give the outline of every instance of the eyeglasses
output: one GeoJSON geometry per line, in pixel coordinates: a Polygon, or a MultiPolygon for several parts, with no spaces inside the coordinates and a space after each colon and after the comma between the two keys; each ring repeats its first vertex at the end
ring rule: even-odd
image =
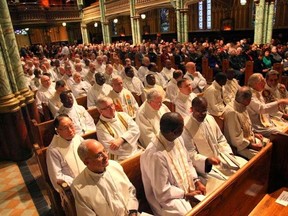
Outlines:
{"type": "Polygon", "coordinates": [[[103,151],[98,153],[93,156],[94,159],[101,160],[105,157],[104,156],[108,157],[108,151],[105,149],[103,149],[103,151]]]}

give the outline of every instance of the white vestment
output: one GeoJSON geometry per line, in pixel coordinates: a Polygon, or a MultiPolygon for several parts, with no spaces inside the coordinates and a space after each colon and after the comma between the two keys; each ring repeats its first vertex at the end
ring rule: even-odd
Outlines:
{"type": "Polygon", "coordinates": [[[112,89],[113,88],[109,85],[108,85],[105,83],[101,86],[96,83],[88,90],[87,97],[87,104],[88,108],[92,108],[96,107],[96,101],[97,101],[99,97],[103,96],[107,96],[112,89]]]}
{"type": "Polygon", "coordinates": [[[176,69],[172,68],[169,70],[168,68],[164,67],[163,68],[161,72],[162,75],[165,80],[166,83],[164,87],[165,88],[170,80],[173,78],[173,73],[175,70],[176,69]]]}
{"type": "MultiPolygon", "coordinates": [[[[184,130],[182,136],[184,140],[185,145],[196,169],[200,173],[206,175],[205,170],[205,160],[209,157],[217,157],[221,160],[222,164],[226,162],[221,159],[220,154],[232,154],[232,150],[227,141],[213,117],[211,115],[207,115],[203,122],[199,122],[192,116],[185,119],[185,125],[184,130]]],[[[215,166],[213,165],[211,173],[216,171],[218,177],[223,177],[222,180],[226,179],[230,176],[235,173],[235,171],[220,165],[215,166]]],[[[246,163],[247,161],[242,158],[235,156],[233,156],[241,168],[246,163]]],[[[208,185],[213,189],[207,189],[207,193],[212,192],[208,190],[213,190],[217,189],[212,185],[208,185]]],[[[214,182],[219,186],[222,182],[214,182]]]]}
{"type": "Polygon", "coordinates": [[[241,104],[234,100],[234,101],[227,104],[224,114],[224,133],[227,140],[231,145],[237,148],[237,153],[242,156],[246,158],[251,159],[258,152],[254,150],[247,147],[252,143],[257,143],[256,139],[252,130],[252,124],[247,110],[245,106],[241,104]]]}
{"type": "Polygon", "coordinates": [[[140,141],[142,145],[144,148],[148,146],[154,136],[159,133],[160,129],[160,120],[163,114],[170,112],[170,111],[166,105],[162,104],[162,105],[159,110],[155,110],[149,105],[147,101],[145,101],[139,108],[136,114],[136,122],[138,125],[140,129],[140,141]]]}
{"type": "Polygon", "coordinates": [[[124,87],[130,91],[130,92],[135,93],[139,96],[143,93],[144,86],[143,85],[143,84],[139,78],[134,76],[133,78],[128,77],[125,75],[123,79],[123,87],[124,87]]]}
{"type": "Polygon", "coordinates": [[[175,102],[175,111],[179,113],[183,118],[184,119],[186,117],[191,115],[192,111],[191,112],[192,100],[197,96],[196,94],[192,92],[191,94],[187,95],[186,95],[181,92],[180,91],[175,99],[174,104],[175,102]]]}
{"type": "Polygon", "coordinates": [[[77,214],[79,216],[128,216],[129,210],[138,210],[138,202],[135,195],[136,195],[135,187],[133,186],[124,172],[122,166],[115,161],[109,160],[109,164],[104,172],[100,174],[95,173],[89,170],[88,168],[84,169],[82,173],[75,178],[71,187],[72,192],[74,196],[77,214]]]}
{"type": "Polygon", "coordinates": [[[184,75],[184,78],[188,78],[188,79],[192,80],[192,84],[193,92],[195,93],[199,93],[203,92],[204,88],[206,87],[207,83],[206,79],[204,78],[200,72],[196,72],[194,73],[198,75],[196,77],[194,74],[194,76],[188,72],[184,75]]]}
{"type": "Polygon", "coordinates": [[[138,74],[139,78],[142,82],[145,82],[145,78],[149,71],[149,69],[145,66],[140,66],[138,70],[138,74]]]}
{"type": "Polygon", "coordinates": [[[58,135],[54,135],[54,136],[47,150],[46,154],[46,158],[48,173],[52,184],[55,189],[58,190],[59,186],[57,183],[57,180],[63,180],[70,186],[73,180],[85,167],[85,166],[79,157],[77,151],[78,147],[83,140],[83,138],[76,134],[71,141],[67,141],[58,135]]]}
{"type": "Polygon", "coordinates": [[[80,81],[80,83],[75,83],[74,81],[74,83],[71,87],[72,92],[75,98],[83,96],[86,96],[88,91],[91,87],[90,83],[89,83],[86,81],[80,81]]]}
{"type": "Polygon", "coordinates": [[[198,177],[185,148],[181,137],[171,142],[165,139],[161,134],[154,137],[142,155],[141,154],[140,163],[142,178],[146,197],[155,216],[185,215],[192,208],[189,202],[183,198],[188,189],[195,190],[193,180],[198,177]]]}
{"type": "Polygon", "coordinates": [[[208,105],[207,109],[210,114],[216,116],[221,116],[223,113],[225,109],[224,96],[224,88],[222,87],[214,80],[210,86],[204,91],[204,95],[202,95],[206,98],[208,105]]]}
{"type": "Polygon", "coordinates": [[[123,112],[115,113],[114,119],[108,119],[101,115],[96,127],[97,133],[97,137],[98,139],[110,153],[114,155],[114,160],[121,161],[129,157],[134,154],[139,150],[137,150],[138,140],[140,135],[140,131],[138,126],[134,120],[127,114],[123,112]],[[125,141],[119,148],[118,150],[110,150],[110,142],[115,139],[120,137],[123,138],[125,141]],[[121,116],[124,121],[123,123],[121,120],[121,116]]]}
{"type": "Polygon", "coordinates": [[[179,92],[179,89],[177,85],[177,82],[173,77],[168,83],[166,87],[166,96],[173,104],[179,92]]]}
{"type": "Polygon", "coordinates": [[[94,120],[84,107],[77,104],[72,104],[74,105],[70,108],[67,108],[63,106],[59,109],[58,113],[61,114],[67,114],[72,120],[77,134],[81,135],[87,133],[87,132],[91,132],[96,130],[96,126],[95,125],[94,120]]]}
{"type": "Polygon", "coordinates": [[[227,104],[232,101],[234,101],[235,97],[237,92],[240,87],[240,85],[239,85],[237,80],[233,78],[232,80],[227,79],[227,81],[225,85],[224,86],[224,93],[223,95],[225,104],[227,104]]]}
{"type": "Polygon", "coordinates": [[[133,118],[135,118],[137,110],[138,110],[139,106],[134,97],[130,91],[124,88],[123,88],[121,92],[119,93],[116,92],[112,89],[108,95],[108,97],[110,97],[115,105],[116,110],[119,112],[124,112],[131,116],[133,118]]]}
{"type": "Polygon", "coordinates": [[[274,132],[278,132],[284,129],[286,127],[284,124],[284,128],[277,128],[273,123],[270,118],[269,113],[276,113],[278,110],[278,105],[277,101],[265,104],[265,101],[261,93],[262,92],[258,92],[255,90],[251,89],[252,91],[252,96],[250,104],[247,106],[247,110],[249,114],[252,124],[252,126],[255,132],[260,133],[264,136],[269,138],[270,134],[274,132]]]}
{"type": "Polygon", "coordinates": [[[53,83],[48,87],[50,88],[46,88],[41,85],[40,86],[38,89],[37,93],[36,94],[36,104],[38,109],[41,110],[42,110],[42,103],[49,105],[48,104],[49,99],[53,96],[56,91],[55,88],[55,83],[53,83]]]}

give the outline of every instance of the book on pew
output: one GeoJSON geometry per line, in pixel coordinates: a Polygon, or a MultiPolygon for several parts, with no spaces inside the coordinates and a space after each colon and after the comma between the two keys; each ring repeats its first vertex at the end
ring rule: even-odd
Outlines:
{"type": "Polygon", "coordinates": [[[207,175],[221,180],[227,180],[228,178],[228,177],[224,175],[221,171],[214,166],[213,166],[211,170],[207,175]]]}
{"type": "Polygon", "coordinates": [[[229,168],[233,170],[238,170],[240,168],[240,164],[237,162],[236,157],[235,159],[232,155],[225,153],[220,152],[220,158],[221,162],[227,166],[229,168]]]}

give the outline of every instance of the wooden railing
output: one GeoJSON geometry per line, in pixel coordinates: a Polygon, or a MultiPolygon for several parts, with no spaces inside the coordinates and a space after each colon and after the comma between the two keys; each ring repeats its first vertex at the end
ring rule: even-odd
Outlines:
{"type": "Polygon", "coordinates": [[[65,21],[81,21],[80,14],[80,12],[77,5],[50,5],[50,7],[46,9],[41,8],[39,4],[31,3],[19,3],[15,4],[10,4],[8,5],[11,17],[13,24],[31,24],[35,23],[39,24],[44,23],[49,23],[53,22],[53,20],[60,22],[65,21]]]}

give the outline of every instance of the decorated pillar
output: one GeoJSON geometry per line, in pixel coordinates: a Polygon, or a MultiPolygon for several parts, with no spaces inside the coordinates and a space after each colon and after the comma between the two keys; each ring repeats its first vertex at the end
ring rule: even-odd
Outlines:
{"type": "Polygon", "coordinates": [[[186,9],[182,9],[180,10],[182,17],[182,21],[183,19],[182,24],[183,25],[182,28],[183,28],[182,39],[183,41],[181,42],[188,42],[188,17],[187,12],[188,14],[188,8],[184,8],[186,9]]]}
{"type": "Polygon", "coordinates": [[[87,25],[85,23],[81,23],[81,32],[83,44],[88,44],[89,43],[89,39],[88,34],[87,25]]]}
{"type": "Polygon", "coordinates": [[[267,39],[267,35],[268,21],[269,15],[268,17],[269,13],[269,2],[267,1],[265,1],[264,8],[263,24],[262,43],[266,43],[267,39]]]}
{"type": "Polygon", "coordinates": [[[275,7],[274,1],[270,1],[268,12],[268,21],[267,25],[266,38],[266,43],[270,43],[272,39],[273,27],[274,10],[274,5],[275,7]]]}
{"type": "Polygon", "coordinates": [[[254,43],[258,44],[262,44],[263,42],[263,28],[264,16],[264,12],[265,0],[258,0],[256,1],[255,2],[255,9],[256,7],[255,15],[255,19],[254,36],[254,43]]]}
{"type": "Polygon", "coordinates": [[[0,55],[0,72],[1,76],[0,83],[0,146],[1,149],[0,154],[0,159],[9,160],[22,160],[26,159],[32,155],[30,139],[27,128],[30,117],[27,107],[27,105],[35,104],[34,99],[34,95],[27,87],[25,83],[25,79],[17,44],[11,19],[8,8],[7,1],[0,0],[0,48],[1,46],[0,55]]]}
{"type": "Polygon", "coordinates": [[[176,19],[177,35],[177,41],[181,42],[182,40],[182,36],[181,25],[182,27],[181,23],[180,10],[180,1],[182,0],[176,0],[176,19]]]}
{"type": "Polygon", "coordinates": [[[109,27],[109,23],[106,19],[106,8],[105,4],[106,0],[101,0],[99,1],[99,5],[101,16],[101,22],[103,37],[103,42],[104,44],[108,44],[111,43],[110,31],[109,27]]]}

